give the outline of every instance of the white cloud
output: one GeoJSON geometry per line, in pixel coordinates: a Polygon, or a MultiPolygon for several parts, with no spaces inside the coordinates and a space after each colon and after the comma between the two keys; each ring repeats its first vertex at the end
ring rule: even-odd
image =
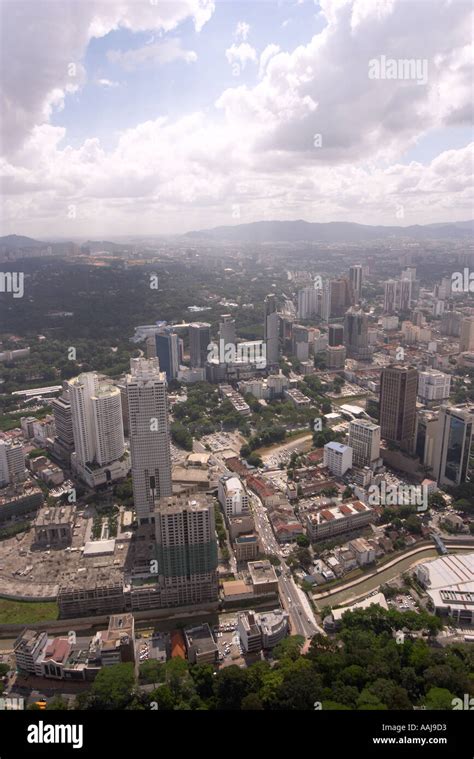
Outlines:
{"type": "Polygon", "coordinates": [[[257,54],[255,49],[247,43],[242,43],[239,45],[232,44],[232,46],[225,51],[226,57],[230,64],[238,63],[244,69],[248,61],[257,63],[257,54]]]}
{"type": "Polygon", "coordinates": [[[234,36],[238,39],[246,40],[250,31],[250,26],[247,22],[243,21],[238,21],[234,34],[234,36]]]}
{"type": "Polygon", "coordinates": [[[143,65],[156,64],[167,64],[177,60],[183,60],[188,63],[197,61],[197,54],[191,50],[186,50],[182,48],[181,41],[177,38],[169,38],[153,44],[149,44],[139,48],[125,51],[115,50],[108,51],[107,56],[111,62],[120,64],[126,70],[131,70],[143,65]]]}
{"type": "MultiPolygon", "coordinates": [[[[216,100],[217,116],[211,109],[186,115],[172,122],[163,115],[122,132],[115,147],[106,150],[95,137],[74,148],[68,144],[66,130],[42,123],[42,111],[23,146],[2,167],[6,231],[49,235],[53,226],[57,235],[116,233],[134,233],[138,218],[142,233],[183,231],[218,224],[232,224],[232,204],[240,204],[242,223],[263,218],[305,218],[316,221],[343,220],[397,225],[397,205],[404,205],[404,224],[462,219],[472,215],[472,177],[473,145],[442,152],[425,165],[419,162],[401,163],[401,157],[430,130],[466,123],[470,110],[469,6],[441,1],[435,6],[422,2],[416,6],[417,24],[413,24],[413,4],[395,0],[381,13],[378,3],[349,3],[345,0],[322,0],[328,23],[322,32],[289,53],[269,44],[258,60],[262,78],[253,86],[230,87],[216,100]],[[429,61],[429,83],[422,87],[408,81],[372,81],[367,77],[368,59],[384,54],[398,58],[426,57],[429,61]],[[77,219],[67,219],[67,206],[73,202],[77,208],[77,219]],[[314,148],[314,133],[322,134],[322,147],[314,148]]],[[[255,50],[246,43],[230,48],[230,62],[258,62],[255,50]],[[241,53],[244,45],[254,52],[241,53]]],[[[48,89],[50,108],[60,105],[65,85],[48,89]]]]}
{"type": "Polygon", "coordinates": [[[174,2],[137,2],[133,0],[88,0],[84,2],[69,0],[54,2],[47,0],[2,0],[0,37],[0,64],[2,71],[2,91],[0,95],[0,107],[3,115],[1,127],[1,143],[3,153],[15,150],[33,127],[47,119],[51,111],[51,98],[57,104],[64,99],[65,94],[82,86],[85,76],[80,62],[91,38],[103,36],[121,26],[134,31],[171,31],[187,18],[192,18],[198,32],[211,17],[215,9],[214,0],[181,0],[174,2]],[[71,76],[71,65],[76,67],[75,75],[71,76]]]}
{"type": "Polygon", "coordinates": [[[95,81],[100,86],[108,89],[115,88],[119,86],[119,82],[107,79],[108,78],[102,78],[95,81]]]}

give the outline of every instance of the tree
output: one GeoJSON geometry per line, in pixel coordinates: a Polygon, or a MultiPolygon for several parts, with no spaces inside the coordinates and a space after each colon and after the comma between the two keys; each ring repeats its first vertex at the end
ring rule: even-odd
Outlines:
{"type": "Polygon", "coordinates": [[[273,656],[277,659],[288,659],[295,661],[299,658],[304,642],[304,637],[299,635],[293,635],[284,639],[277,644],[273,650],[273,656]]]}
{"type": "Polygon", "coordinates": [[[92,685],[91,692],[92,697],[95,704],[95,708],[111,710],[119,710],[125,708],[131,699],[135,683],[133,663],[121,663],[101,668],[92,685]]]}
{"type": "Polygon", "coordinates": [[[60,695],[54,697],[47,703],[46,710],[68,710],[69,708],[67,701],[62,698],[60,695]]]}
{"type": "Polygon", "coordinates": [[[215,678],[215,691],[217,699],[217,708],[225,710],[236,710],[240,709],[241,703],[245,696],[248,695],[248,682],[246,672],[234,664],[220,671],[215,678]]]}
{"type": "Polygon", "coordinates": [[[427,709],[434,710],[452,710],[453,706],[453,702],[455,695],[445,688],[435,687],[431,687],[428,691],[425,698],[424,703],[427,709]]]}
{"type": "Polygon", "coordinates": [[[304,547],[309,547],[310,543],[309,538],[305,535],[297,535],[296,540],[296,544],[301,547],[306,548],[304,547]]]}

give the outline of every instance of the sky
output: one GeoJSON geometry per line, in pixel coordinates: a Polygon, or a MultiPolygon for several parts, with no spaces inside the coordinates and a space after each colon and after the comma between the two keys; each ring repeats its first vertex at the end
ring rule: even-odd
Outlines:
{"type": "Polygon", "coordinates": [[[274,219],[304,219],[317,222],[350,221],[368,224],[406,225],[467,220],[473,217],[472,46],[473,3],[460,0],[193,0],[0,0],[0,99],[3,117],[0,127],[1,234],[23,234],[35,237],[108,238],[129,235],[173,234],[216,226],[274,219]]]}

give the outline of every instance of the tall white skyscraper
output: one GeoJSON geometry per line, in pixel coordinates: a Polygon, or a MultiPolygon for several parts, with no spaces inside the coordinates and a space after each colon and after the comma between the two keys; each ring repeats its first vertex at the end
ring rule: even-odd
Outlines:
{"type": "Polygon", "coordinates": [[[381,433],[380,426],[366,419],[352,420],[349,426],[349,438],[348,443],[353,452],[353,465],[359,467],[372,466],[380,459],[380,445],[381,433]]]}
{"type": "Polygon", "coordinates": [[[132,477],[135,509],[139,523],[145,523],[152,520],[156,499],[172,495],[170,438],[166,374],[160,371],[158,359],[137,358],[131,360],[131,373],[127,375],[126,382],[129,417],[130,445],[132,464],[132,477]]]}
{"type": "Polygon", "coordinates": [[[91,487],[95,487],[124,478],[129,472],[129,458],[124,439],[120,389],[108,383],[100,382],[96,373],[88,372],[70,380],[67,385],[69,397],[74,445],[74,451],[71,456],[71,466],[74,472],[91,487]]]}
{"type": "Polygon", "coordinates": [[[125,450],[121,406],[120,390],[112,385],[99,382],[97,373],[84,373],[69,381],[68,386],[71,409],[76,461],[82,466],[93,463],[103,466],[120,459],[125,450]]]}
{"type": "Polygon", "coordinates": [[[318,308],[318,290],[313,286],[309,286],[298,291],[297,298],[297,315],[299,319],[309,319],[317,314],[318,308]]]}

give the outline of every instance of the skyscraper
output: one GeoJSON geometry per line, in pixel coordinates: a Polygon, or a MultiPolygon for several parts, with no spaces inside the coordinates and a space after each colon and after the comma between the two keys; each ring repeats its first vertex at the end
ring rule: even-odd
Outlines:
{"type": "Polygon", "coordinates": [[[91,488],[125,477],[129,470],[129,458],[125,448],[121,404],[121,396],[119,388],[107,383],[100,382],[96,373],[88,372],[68,381],[68,389],[71,409],[74,451],[71,457],[71,467],[91,488]]]}
{"type": "Polygon", "coordinates": [[[235,346],[236,340],[236,334],[235,321],[230,314],[221,315],[221,319],[219,323],[219,338],[224,341],[224,346],[230,344],[235,346]]]}
{"type": "Polygon", "coordinates": [[[352,290],[354,296],[355,304],[359,302],[361,297],[362,281],[362,277],[363,273],[361,264],[357,264],[351,266],[349,270],[349,279],[351,284],[352,290]]]}
{"type": "Polygon", "coordinates": [[[372,466],[380,459],[380,439],[381,431],[380,426],[366,419],[357,419],[350,422],[349,429],[349,436],[348,445],[352,448],[353,454],[353,466],[359,467],[372,466]]]}
{"type": "Polygon", "coordinates": [[[72,424],[76,459],[81,466],[92,463],[102,466],[121,458],[125,449],[121,409],[120,389],[106,383],[100,383],[96,374],[92,372],[84,373],[69,381],[68,387],[71,406],[72,424]]]}
{"type": "Polygon", "coordinates": [[[157,359],[131,359],[131,373],[126,376],[127,397],[129,412],[130,445],[132,464],[132,478],[135,508],[139,523],[145,523],[152,520],[156,499],[172,495],[170,439],[166,377],[165,372],[160,372],[157,359]]]}
{"type": "Polygon", "coordinates": [[[474,351],[474,316],[470,316],[463,319],[461,323],[460,342],[460,352],[470,352],[474,351]]]}
{"type": "Polygon", "coordinates": [[[179,339],[177,334],[169,330],[164,330],[163,332],[157,333],[155,337],[156,351],[156,356],[159,362],[160,370],[165,372],[168,381],[177,377],[179,368],[179,339]]]}
{"type": "Polygon", "coordinates": [[[343,316],[348,306],[352,305],[351,287],[349,281],[346,277],[341,277],[341,278],[330,280],[329,286],[330,290],[330,317],[338,317],[343,316]]]}
{"type": "Polygon", "coordinates": [[[409,451],[413,448],[416,423],[416,404],[418,377],[417,369],[398,366],[392,366],[383,369],[381,373],[380,398],[380,415],[381,437],[390,442],[397,444],[401,449],[409,451]]]}
{"type": "Polygon", "coordinates": [[[196,322],[189,325],[190,360],[192,367],[203,368],[206,364],[209,350],[209,346],[211,341],[210,334],[210,324],[203,322],[196,322]]]}
{"type": "Polygon", "coordinates": [[[328,327],[328,346],[333,347],[340,346],[344,344],[344,328],[342,324],[330,324],[328,327]]]}
{"type": "Polygon", "coordinates": [[[10,484],[15,484],[25,479],[25,457],[23,445],[21,443],[3,440],[0,440],[0,488],[10,484]]]}
{"type": "Polygon", "coordinates": [[[344,324],[344,343],[347,349],[347,357],[359,360],[370,360],[371,352],[368,345],[368,319],[367,314],[357,307],[350,307],[345,315],[344,324]]]}
{"type": "Polygon", "coordinates": [[[318,292],[313,285],[299,289],[297,296],[297,314],[298,318],[303,320],[311,318],[317,314],[318,304],[318,292]]]}
{"type": "Polygon", "coordinates": [[[397,286],[398,284],[396,280],[390,279],[385,282],[384,287],[384,313],[389,314],[394,314],[397,308],[397,286]]]}
{"type": "Polygon", "coordinates": [[[63,391],[61,396],[52,400],[51,404],[55,425],[56,432],[53,447],[56,454],[67,463],[69,463],[71,455],[74,450],[74,442],[71,407],[67,382],[63,383],[63,391]]]}
{"type": "Polygon", "coordinates": [[[279,360],[279,315],[277,311],[277,300],[275,294],[270,294],[266,296],[264,303],[264,337],[266,348],[266,355],[267,365],[276,364],[279,360]]]}
{"type": "Polygon", "coordinates": [[[217,545],[215,529],[214,504],[211,499],[201,494],[189,496],[161,498],[155,512],[155,529],[158,571],[158,583],[161,591],[161,606],[179,606],[209,602],[216,602],[218,598],[217,545]]]}
{"type": "Polygon", "coordinates": [[[439,414],[436,444],[433,467],[438,484],[442,486],[457,486],[466,480],[468,471],[473,429],[474,415],[474,407],[456,407],[442,406],[439,414]]]}

